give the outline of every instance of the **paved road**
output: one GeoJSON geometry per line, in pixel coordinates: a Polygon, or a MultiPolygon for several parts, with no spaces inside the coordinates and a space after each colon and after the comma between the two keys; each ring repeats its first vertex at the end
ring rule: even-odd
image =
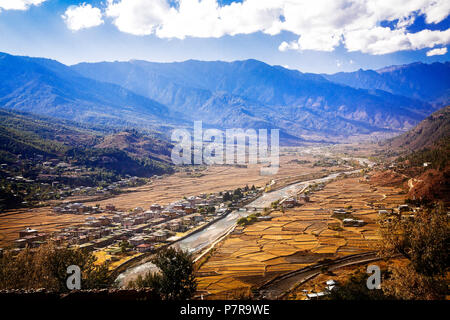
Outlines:
{"type": "Polygon", "coordinates": [[[263,299],[274,300],[278,299],[282,297],[297,286],[304,283],[313,278],[321,273],[321,268],[327,266],[330,271],[338,269],[343,267],[365,263],[380,260],[380,259],[375,252],[369,252],[367,253],[357,254],[341,258],[339,258],[327,263],[321,263],[307,267],[285,274],[266,283],[258,289],[257,298],[263,299]]]}

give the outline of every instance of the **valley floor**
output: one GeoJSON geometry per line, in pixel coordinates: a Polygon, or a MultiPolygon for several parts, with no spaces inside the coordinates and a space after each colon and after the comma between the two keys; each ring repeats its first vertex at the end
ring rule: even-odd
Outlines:
{"type": "Polygon", "coordinates": [[[257,222],[246,227],[237,228],[226,240],[221,243],[196,273],[199,281],[198,294],[208,299],[230,299],[250,296],[251,290],[278,276],[319,262],[324,259],[331,259],[376,250],[379,238],[377,222],[378,208],[394,208],[404,203],[405,195],[400,188],[392,187],[375,187],[361,177],[354,177],[328,183],[323,190],[313,193],[310,202],[302,206],[290,209],[283,213],[279,211],[272,212],[273,220],[257,222]],[[361,227],[344,227],[341,221],[331,216],[334,208],[349,208],[355,218],[363,220],[366,224],[361,227]]]}
{"type": "MultiPolygon", "coordinates": [[[[297,152],[281,152],[280,157],[280,170],[275,176],[260,176],[260,165],[250,165],[246,168],[233,166],[211,166],[189,173],[183,171],[157,179],[146,185],[128,189],[123,193],[100,201],[91,196],[82,197],[78,196],[65,199],[64,202],[82,202],[87,205],[104,207],[109,204],[113,205],[119,210],[128,211],[139,206],[146,210],[154,203],[164,205],[189,196],[235,189],[235,188],[254,185],[260,187],[266,185],[272,179],[286,178],[291,176],[331,170],[343,169],[339,166],[323,168],[319,166],[313,167],[312,163],[322,156],[316,154],[304,153],[302,149],[297,152]],[[309,163],[299,163],[291,161],[300,158],[309,163]]],[[[86,216],[73,214],[55,215],[50,205],[45,207],[10,210],[0,213],[0,247],[8,247],[18,236],[18,232],[28,227],[44,232],[52,232],[62,228],[85,223],[86,216]]],[[[108,212],[100,215],[109,216],[108,212]]]]}

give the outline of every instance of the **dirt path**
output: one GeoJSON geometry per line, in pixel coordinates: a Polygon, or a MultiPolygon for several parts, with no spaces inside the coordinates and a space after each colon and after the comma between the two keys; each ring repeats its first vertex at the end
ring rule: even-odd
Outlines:
{"type": "Polygon", "coordinates": [[[330,271],[349,266],[374,261],[380,260],[380,259],[375,252],[369,252],[340,258],[328,263],[320,263],[294,271],[276,278],[266,283],[258,289],[258,298],[273,300],[279,299],[299,285],[304,283],[313,278],[321,273],[321,269],[326,266],[330,271]]]}

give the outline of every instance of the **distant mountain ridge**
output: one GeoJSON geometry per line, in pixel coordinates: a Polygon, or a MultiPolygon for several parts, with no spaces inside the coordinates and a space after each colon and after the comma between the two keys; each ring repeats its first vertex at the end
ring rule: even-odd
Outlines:
{"type": "Polygon", "coordinates": [[[0,106],[9,109],[30,112],[37,114],[53,116],[82,122],[111,125],[117,124],[124,125],[128,122],[134,124],[154,124],[164,120],[166,123],[175,122],[166,106],[127,90],[120,86],[91,79],[82,76],[68,67],[54,60],[14,56],[7,54],[0,53],[0,106]]]}
{"type": "Polygon", "coordinates": [[[342,72],[331,75],[324,75],[325,78],[331,81],[357,88],[372,90],[381,90],[411,98],[418,99],[443,106],[450,103],[450,90],[449,86],[450,80],[450,62],[441,63],[437,62],[430,64],[426,64],[419,62],[406,65],[391,66],[376,70],[359,70],[355,72],[342,72]]]}
{"type": "MultiPolygon", "coordinates": [[[[385,75],[394,73],[407,78],[417,66],[406,66],[380,71],[364,71],[363,75],[367,78],[366,88],[353,88],[350,79],[347,84],[338,83],[339,77],[351,79],[353,75],[330,76],[306,73],[267,64],[253,59],[233,62],[191,60],[173,63],[156,63],[143,61],[83,63],[68,67],[54,60],[14,56],[0,53],[0,107],[73,120],[88,123],[127,128],[144,128],[166,132],[175,127],[192,127],[193,120],[202,120],[205,127],[226,128],[279,128],[283,137],[320,141],[340,142],[350,137],[370,136],[376,134],[394,134],[411,128],[435,110],[441,101],[446,101],[450,84],[447,76],[443,76],[440,84],[435,91],[426,93],[434,99],[428,101],[424,93],[413,88],[423,88],[420,81],[412,80],[411,91],[421,93],[398,94],[410,84],[394,88],[385,75]]],[[[433,66],[433,70],[442,68],[447,70],[449,63],[433,66]]]]}
{"type": "Polygon", "coordinates": [[[248,60],[231,62],[213,61],[208,62],[192,60],[174,63],[156,63],[133,60],[126,62],[81,63],[71,67],[84,76],[101,81],[118,84],[130,90],[166,105],[171,109],[184,114],[189,119],[203,120],[211,124],[229,127],[279,127],[290,135],[316,138],[326,136],[331,139],[354,134],[368,134],[379,131],[404,130],[411,127],[433,110],[432,106],[425,102],[391,94],[380,90],[370,92],[330,82],[321,75],[303,73],[278,66],[271,66],[256,60],[248,60]]]}

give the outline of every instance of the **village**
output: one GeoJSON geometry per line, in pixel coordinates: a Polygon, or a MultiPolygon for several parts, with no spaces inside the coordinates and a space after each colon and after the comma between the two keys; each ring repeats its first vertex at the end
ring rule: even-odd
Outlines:
{"type": "MultiPolygon", "coordinates": [[[[100,199],[113,196],[122,192],[123,188],[139,186],[147,183],[150,179],[133,176],[126,174],[122,176],[108,172],[78,164],[74,159],[68,159],[65,161],[55,158],[49,159],[44,159],[41,155],[36,155],[29,159],[23,159],[20,154],[12,165],[4,163],[0,164],[0,177],[3,191],[7,193],[10,197],[0,199],[0,210],[18,207],[32,207],[44,205],[49,201],[60,200],[64,200],[74,196],[85,197],[89,196],[96,197],[100,199]]],[[[163,177],[154,175],[151,179],[155,179],[163,177]]]]}
{"type": "Polygon", "coordinates": [[[58,245],[68,245],[74,248],[80,248],[92,251],[99,257],[108,256],[111,262],[123,262],[140,254],[154,251],[160,247],[174,242],[224,217],[233,210],[242,207],[260,195],[261,190],[247,187],[222,192],[207,194],[203,193],[197,196],[190,196],[166,205],[153,204],[148,208],[136,207],[127,211],[119,210],[112,203],[103,207],[86,205],[77,202],[64,204],[53,207],[53,215],[86,215],[84,224],[71,226],[51,233],[45,233],[29,227],[18,232],[19,239],[14,241],[15,250],[20,251],[27,247],[36,248],[50,241],[58,245]]]}

